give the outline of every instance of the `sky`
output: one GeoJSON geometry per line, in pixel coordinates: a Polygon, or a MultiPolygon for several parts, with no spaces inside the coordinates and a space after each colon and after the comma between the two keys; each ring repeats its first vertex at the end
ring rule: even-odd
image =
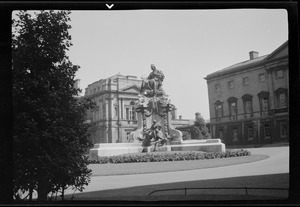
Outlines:
{"type": "Polygon", "coordinates": [[[240,62],[248,60],[250,51],[257,51],[260,56],[270,54],[288,39],[288,26],[287,11],[283,9],[230,9],[208,10],[115,10],[74,10],[70,15],[71,20],[69,24],[73,27],[69,30],[73,45],[67,53],[72,63],[81,67],[75,77],[80,80],[80,87],[83,91],[82,96],[88,85],[101,79],[105,79],[119,73],[123,75],[133,75],[139,78],[148,76],[151,71],[150,65],[155,64],[156,68],[164,73],[163,89],[168,94],[172,104],[176,106],[178,115],[182,115],[182,119],[195,119],[195,112],[200,112],[205,120],[209,119],[209,108],[207,84],[204,78],[209,74],[240,62]]]}

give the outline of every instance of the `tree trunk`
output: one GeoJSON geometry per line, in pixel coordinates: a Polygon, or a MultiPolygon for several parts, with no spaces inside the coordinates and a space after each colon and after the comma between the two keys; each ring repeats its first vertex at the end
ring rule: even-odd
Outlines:
{"type": "Polygon", "coordinates": [[[62,187],[62,194],[61,197],[63,201],[64,199],[64,193],[65,189],[66,188],[62,187]]]}
{"type": "Polygon", "coordinates": [[[29,193],[29,201],[32,201],[33,189],[31,186],[29,193]]]}
{"type": "Polygon", "coordinates": [[[47,201],[47,197],[49,192],[49,184],[47,178],[47,176],[43,175],[39,178],[38,183],[38,199],[36,200],[41,201],[43,201],[41,202],[47,201]]]}

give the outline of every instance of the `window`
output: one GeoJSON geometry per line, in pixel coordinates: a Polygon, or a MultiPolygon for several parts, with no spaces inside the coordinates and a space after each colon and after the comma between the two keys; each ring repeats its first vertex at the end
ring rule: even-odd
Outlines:
{"type": "Polygon", "coordinates": [[[259,74],[259,81],[261,82],[265,82],[265,73],[261,73],[263,74],[259,74]]]}
{"type": "Polygon", "coordinates": [[[251,100],[247,100],[246,102],[245,100],[245,113],[252,113],[252,101],[251,100]]]}
{"type": "Polygon", "coordinates": [[[284,93],[280,94],[279,95],[279,107],[285,107],[286,105],[286,97],[284,93]]]}
{"type": "Polygon", "coordinates": [[[253,126],[248,126],[248,141],[250,141],[254,139],[254,131],[253,126]]]}
{"type": "Polygon", "coordinates": [[[283,139],[283,137],[287,137],[287,126],[286,122],[281,122],[280,125],[280,135],[283,139]]]}
{"type": "Polygon", "coordinates": [[[267,98],[262,98],[262,110],[263,112],[268,111],[269,107],[269,99],[267,98]]]}
{"type": "Polygon", "coordinates": [[[126,109],[126,119],[129,120],[136,120],[135,112],[132,107],[126,107],[125,111],[126,109]]]}
{"type": "Polygon", "coordinates": [[[277,102],[277,108],[283,108],[288,106],[287,99],[287,89],[281,88],[280,88],[275,91],[277,102]]]}
{"type": "Polygon", "coordinates": [[[234,81],[232,80],[233,81],[229,81],[228,84],[228,88],[230,89],[234,89],[235,85],[234,86],[234,81]]]}
{"type": "Polygon", "coordinates": [[[269,93],[265,91],[263,91],[258,94],[259,98],[259,99],[260,104],[261,116],[268,116],[269,104],[269,93]]]}
{"type": "Polygon", "coordinates": [[[233,142],[238,142],[238,129],[237,128],[233,128],[233,142]]]}
{"type": "Polygon", "coordinates": [[[217,105],[216,108],[217,113],[217,117],[222,117],[222,105],[217,105]]]}
{"type": "Polygon", "coordinates": [[[244,77],[243,80],[243,84],[244,86],[249,85],[250,81],[249,82],[249,77],[244,77]]]}
{"type": "Polygon", "coordinates": [[[275,74],[275,77],[278,78],[283,78],[283,70],[277,70],[275,74]]]}
{"type": "Polygon", "coordinates": [[[230,120],[231,119],[237,119],[237,98],[233,97],[232,97],[228,99],[229,111],[230,120]]]}
{"type": "Polygon", "coordinates": [[[252,114],[253,110],[252,109],[252,95],[248,94],[246,94],[242,96],[243,101],[244,105],[244,113],[247,114],[252,114]]]}
{"type": "Polygon", "coordinates": [[[219,100],[218,99],[215,103],[215,109],[216,119],[217,121],[219,117],[220,119],[223,115],[223,102],[219,100]]]}
{"type": "Polygon", "coordinates": [[[231,115],[237,115],[237,109],[235,101],[234,103],[233,101],[230,105],[231,111],[231,115]]]}
{"type": "Polygon", "coordinates": [[[221,89],[220,84],[216,84],[215,87],[215,92],[221,92],[221,89]]]}
{"type": "Polygon", "coordinates": [[[264,127],[265,139],[269,139],[270,137],[270,124],[265,124],[264,127]]]}

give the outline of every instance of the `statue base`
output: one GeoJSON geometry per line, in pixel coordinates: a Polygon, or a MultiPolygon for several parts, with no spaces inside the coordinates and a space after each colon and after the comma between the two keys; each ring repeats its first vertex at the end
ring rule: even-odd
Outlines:
{"type": "MultiPolygon", "coordinates": [[[[167,145],[164,146],[158,147],[157,147],[155,152],[166,152],[171,151],[171,146],[167,145]]],[[[154,146],[150,146],[148,147],[144,147],[142,152],[147,152],[145,153],[154,152],[154,146]]]]}
{"type": "MultiPolygon", "coordinates": [[[[220,153],[225,152],[225,144],[222,143],[220,139],[209,139],[205,140],[186,140],[179,143],[173,143],[167,144],[163,146],[157,147],[157,152],[161,152],[180,151],[184,152],[185,151],[191,151],[214,152],[218,152],[220,153]]],[[[135,153],[140,153],[144,152],[146,153],[153,152],[154,146],[152,145],[148,147],[142,147],[140,142],[134,142],[132,143],[105,143],[95,144],[93,149],[90,150],[90,157],[105,156],[111,156],[124,154],[135,153]]]]}

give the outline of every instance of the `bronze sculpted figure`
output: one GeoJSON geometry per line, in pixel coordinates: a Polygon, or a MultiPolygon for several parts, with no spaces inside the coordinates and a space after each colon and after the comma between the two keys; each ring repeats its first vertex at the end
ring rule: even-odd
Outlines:
{"type": "Polygon", "coordinates": [[[155,119],[149,130],[148,128],[145,134],[144,133],[144,138],[142,141],[142,146],[144,147],[143,152],[145,152],[145,147],[150,147],[148,146],[154,145],[154,147],[153,152],[157,151],[157,149],[158,145],[162,146],[165,145],[168,140],[167,138],[163,136],[163,132],[161,130],[162,127],[160,123],[156,123],[155,119]]]}
{"type": "Polygon", "coordinates": [[[159,96],[164,94],[164,92],[162,88],[162,83],[164,79],[164,75],[161,70],[157,70],[154,64],[151,64],[151,67],[152,71],[147,78],[148,79],[143,80],[140,93],[148,97],[159,96]]]}

